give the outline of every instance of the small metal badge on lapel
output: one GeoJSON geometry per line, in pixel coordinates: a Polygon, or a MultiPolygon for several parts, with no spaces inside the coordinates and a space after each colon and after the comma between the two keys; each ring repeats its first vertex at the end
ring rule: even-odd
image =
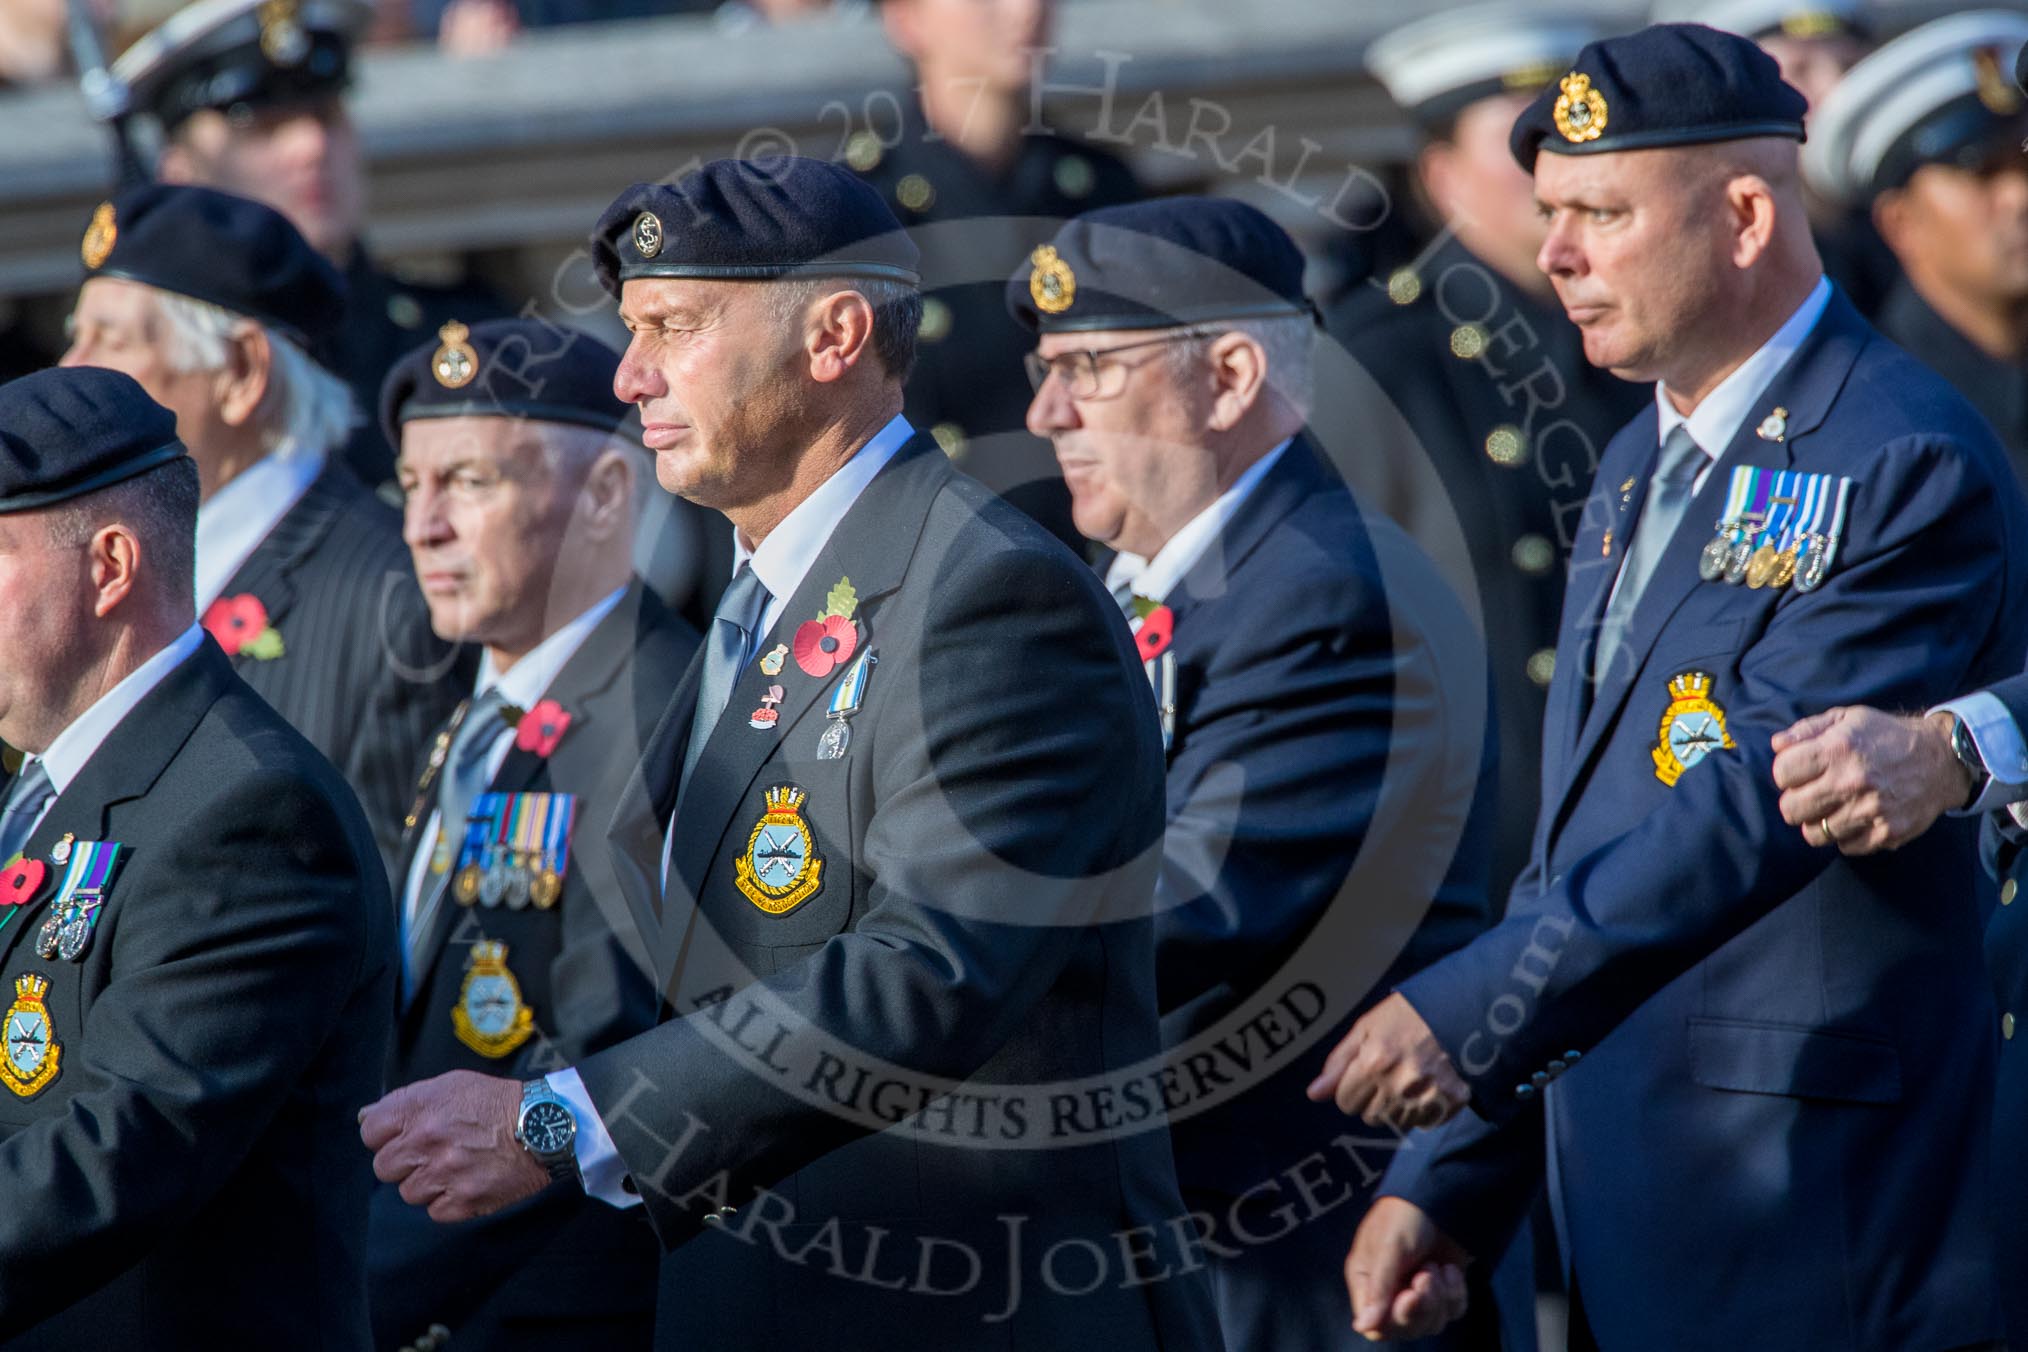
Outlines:
{"type": "Polygon", "coordinates": [[[1788,411],[1783,407],[1777,406],[1761,421],[1756,430],[1757,436],[1763,440],[1780,443],[1785,440],[1788,411]]]}
{"type": "Polygon", "coordinates": [[[59,866],[67,864],[71,856],[73,844],[75,840],[74,834],[66,832],[58,840],[51,849],[50,856],[51,862],[59,866]]]}
{"type": "Polygon", "coordinates": [[[749,726],[758,730],[766,730],[774,728],[779,718],[778,706],[784,697],[784,688],[778,684],[769,686],[762,699],[761,706],[752,712],[749,717],[749,726]]]}
{"type": "Polygon", "coordinates": [[[759,668],[764,675],[773,677],[781,674],[785,661],[789,655],[789,648],[787,644],[778,644],[759,660],[759,668]]]}

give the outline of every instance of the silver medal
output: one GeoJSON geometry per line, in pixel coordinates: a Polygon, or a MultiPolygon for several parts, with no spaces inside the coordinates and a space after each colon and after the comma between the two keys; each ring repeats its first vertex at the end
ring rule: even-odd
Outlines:
{"type": "Polygon", "coordinates": [[[1813,590],[1823,582],[1828,568],[1828,542],[1824,536],[1812,533],[1802,553],[1797,568],[1795,584],[1798,589],[1805,592],[1813,590]]]}
{"type": "Polygon", "coordinates": [[[1734,541],[1728,546],[1723,575],[1726,582],[1737,585],[1743,581],[1753,552],[1753,546],[1750,538],[1743,537],[1734,541]]]}
{"type": "Polygon", "coordinates": [[[1699,558],[1699,575],[1705,582],[1715,581],[1724,575],[1730,543],[1722,532],[1705,545],[1699,558]]]}
{"type": "Polygon", "coordinates": [[[816,755],[818,759],[842,759],[849,745],[850,729],[848,720],[839,716],[830,722],[821,736],[816,755]]]}

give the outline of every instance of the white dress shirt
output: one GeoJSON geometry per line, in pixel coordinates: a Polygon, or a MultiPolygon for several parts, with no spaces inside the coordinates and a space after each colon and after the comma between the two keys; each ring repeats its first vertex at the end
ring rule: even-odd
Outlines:
{"type": "MultiPolygon", "coordinates": [[[[504,673],[496,671],[490,651],[483,654],[474,692],[481,695],[496,685],[507,702],[527,711],[540,701],[558,673],[580,649],[593,630],[612,611],[626,593],[625,585],[614,590],[569,622],[553,631],[504,673]]],[[[425,898],[431,856],[440,825],[440,812],[434,805],[419,840],[430,843],[418,849],[404,884],[403,931],[405,939],[425,898]]],[[[488,752],[486,764],[488,782],[497,773],[512,745],[514,729],[503,725],[488,752]]]]}
{"type": "Polygon", "coordinates": [[[60,733],[39,757],[25,757],[23,769],[31,762],[39,759],[54,791],[30,831],[38,827],[55,800],[77,777],[105,739],[168,674],[199,649],[205,637],[204,631],[195,623],[116,684],[60,733]]]}
{"type": "Polygon", "coordinates": [[[220,487],[198,510],[196,529],[196,611],[201,615],[219,596],[244,563],[306,492],[325,467],[326,457],[322,450],[299,450],[287,442],[220,487]]]}
{"type": "Polygon", "coordinates": [[[1172,590],[1212,546],[1248,496],[1285,453],[1294,438],[1281,442],[1244,471],[1226,491],[1179,529],[1151,559],[1124,552],[1115,555],[1104,579],[1109,591],[1115,591],[1124,583],[1130,585],[1134,595],[1164,603],[1172,590]]]}
{"type": "MultiPolygon", "coordinates": [[[[746,562],[770,595],[744,661],[752,661],[754,650],[775,625],[787,600],[798,590],[839,523],[871,482],[915,432],[903,416],[897,415],[797,507],[754,549],[748,550],[735,533],[735,568],[746,562]]],[[[578,1125],[575,1148],[581,1178],[588,1194],[617,1207],[639,1205],[639,1194],[626,1191],[626,1168],[576,1069],[566,1068],[546,1076],[550,1089],[570,1107],[578,1125]]],[[[674,820],[665,831],[661,873],[665,884],[673,847],[674,820]]]]}

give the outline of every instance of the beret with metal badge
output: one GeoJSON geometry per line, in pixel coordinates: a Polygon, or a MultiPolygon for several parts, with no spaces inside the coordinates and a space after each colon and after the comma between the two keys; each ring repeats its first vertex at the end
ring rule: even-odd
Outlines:
{"type": "Polygon", "coordinates": [[[581,331],[535,318],[505,318],[470,326],[454,321],[443,326],[435,340],[415,348],[394,365],[383,382],[380,399],[381,426],[390,443],[399,446],[401,425],[420,419],[472,416],[515,418],[579,425],[607,432],[623,423],[632,411],[614,395],[613,382],[621,357],[604,343],[581,331]]]}

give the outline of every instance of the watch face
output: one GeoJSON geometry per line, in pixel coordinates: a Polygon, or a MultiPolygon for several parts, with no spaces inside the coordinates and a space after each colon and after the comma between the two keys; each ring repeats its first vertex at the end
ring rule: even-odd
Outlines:
{"type": "Polygon", "coordinates": [[[574,1118],[566,1106],[557,1102],[547,1101],[533,1105],[522,1118],[521,1135],[526,1146],[537,1155],[559,1154],[569,1151],[574,1140],[575,1128],[574,1118]]]}

